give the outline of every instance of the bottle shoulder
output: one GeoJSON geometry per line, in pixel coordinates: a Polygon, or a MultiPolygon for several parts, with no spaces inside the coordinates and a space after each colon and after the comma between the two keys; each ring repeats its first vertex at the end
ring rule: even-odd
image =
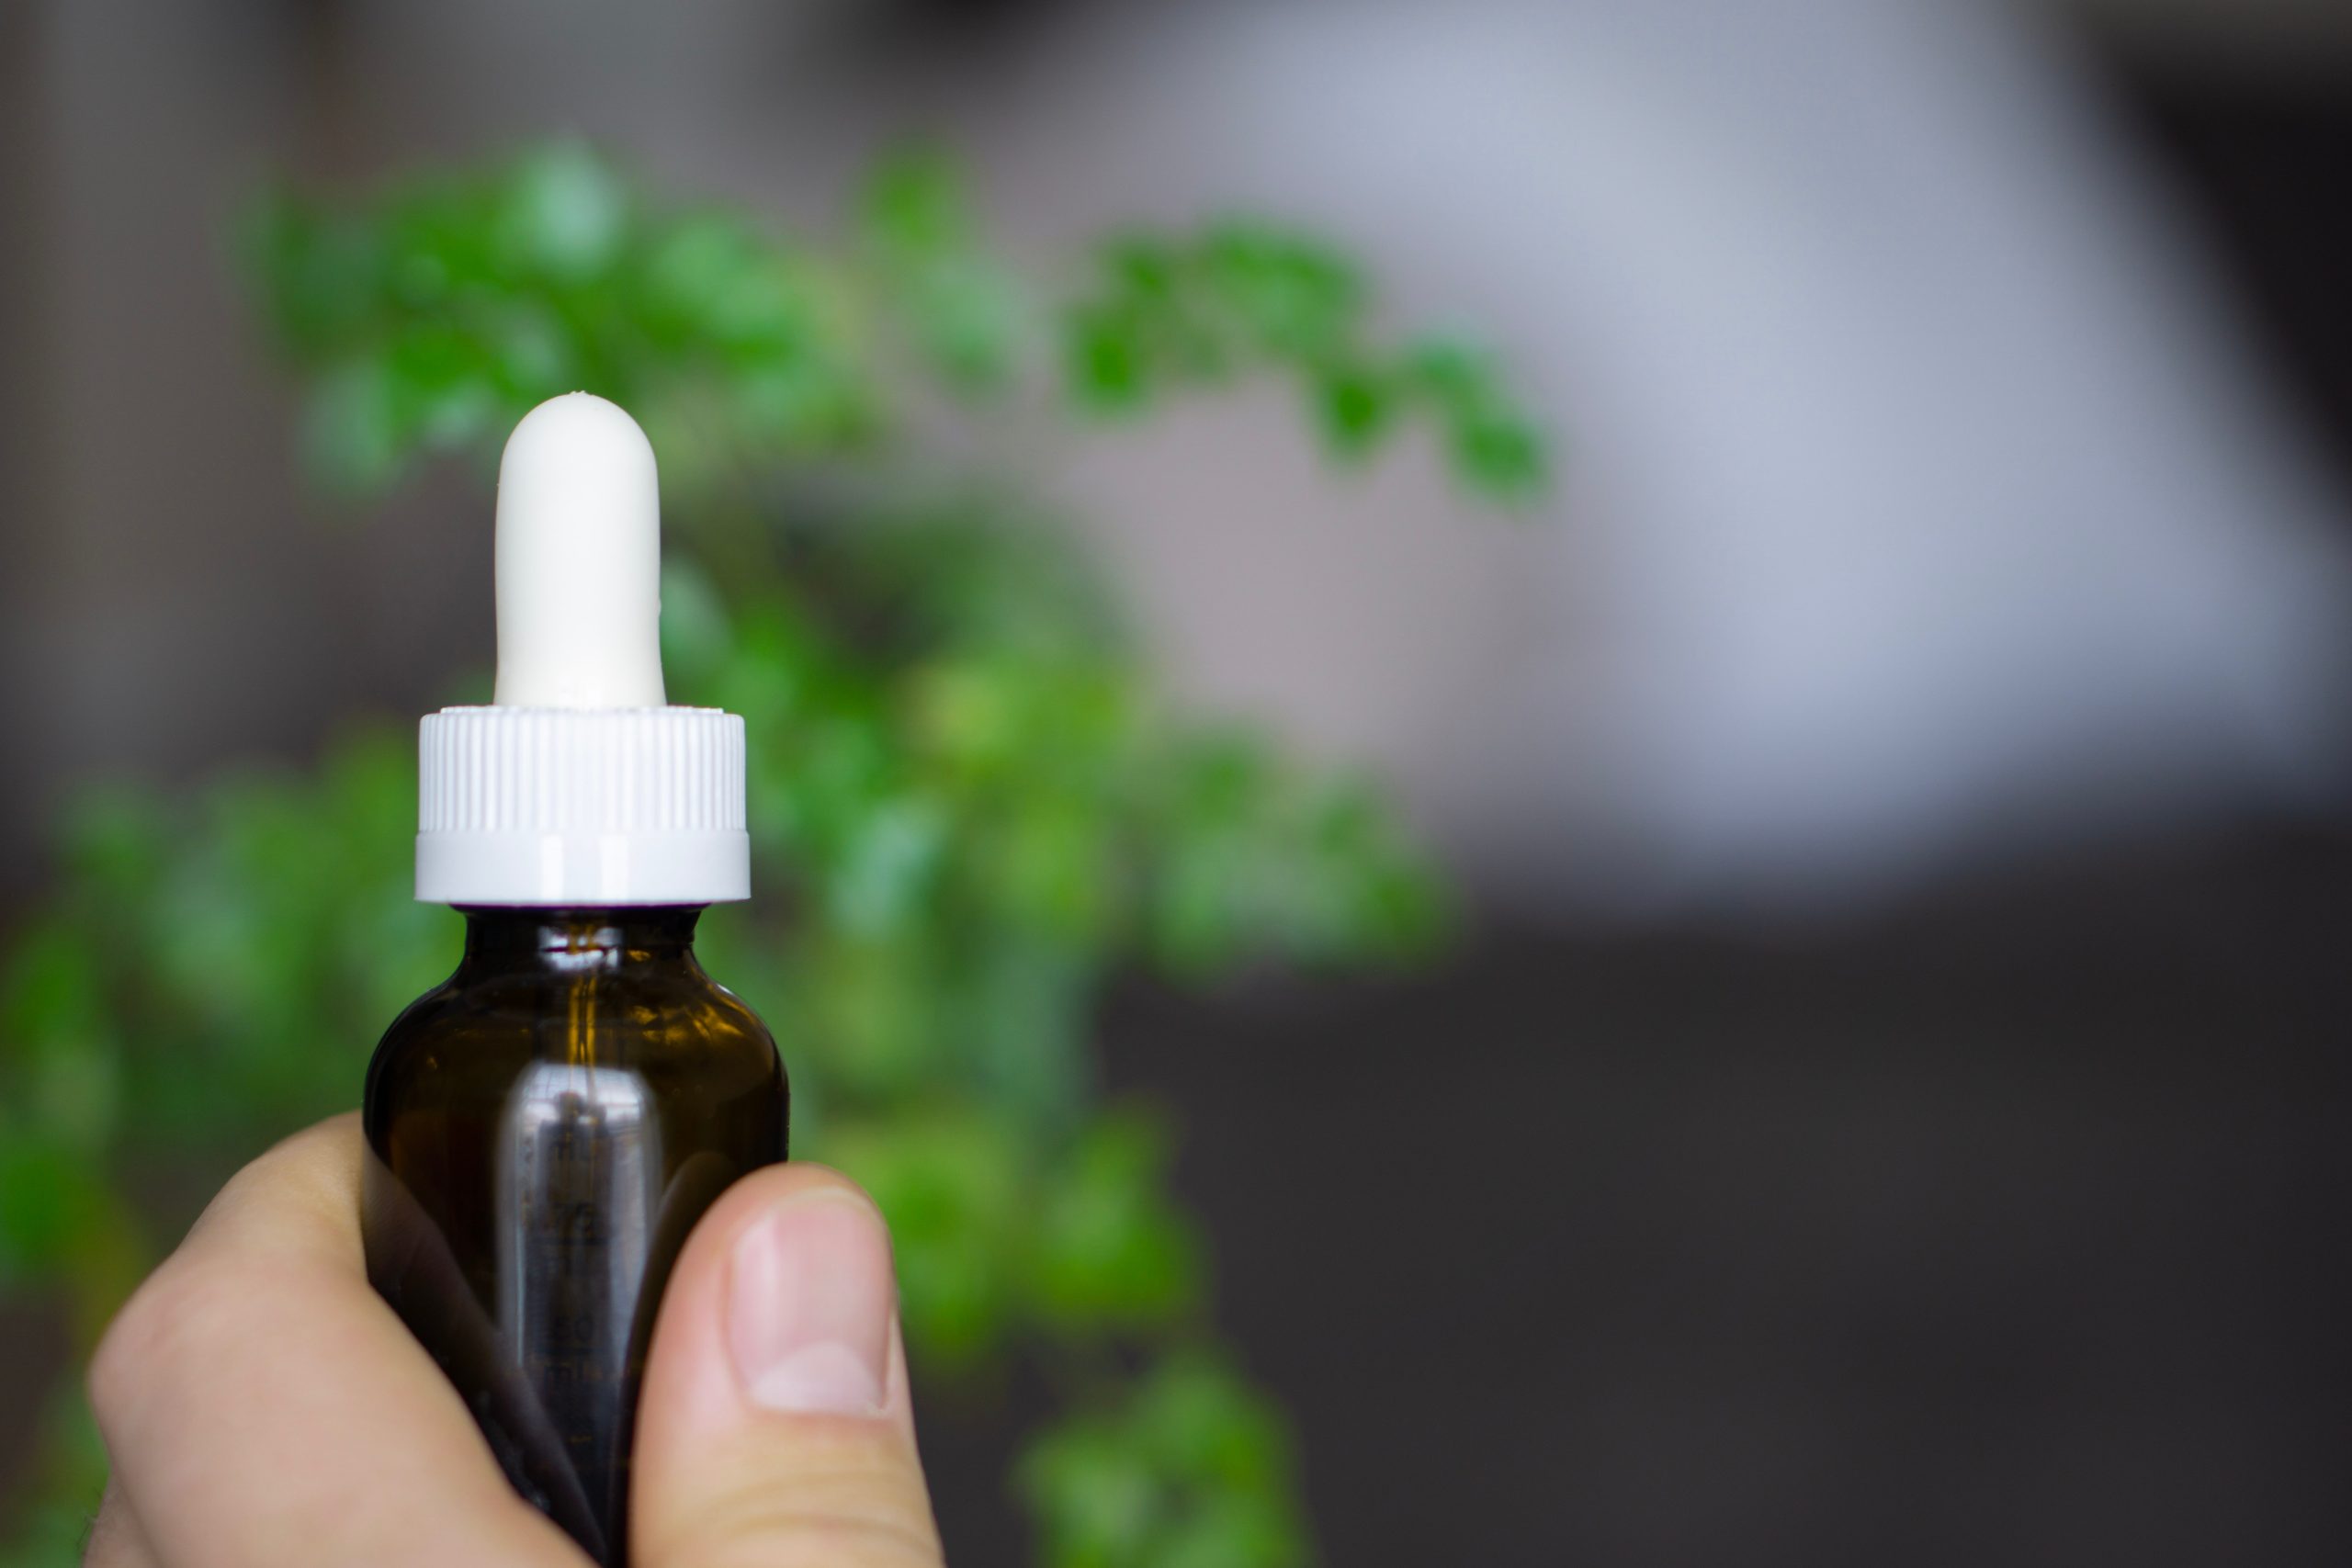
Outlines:
{"type": "Polygon", "coordinates": [[[590,977],[537,972],[501,972],[471,976],[463,970],[412,1002],[389,1026],[383,1038],[388,1043],[451,1031],[495,1033],[503,1030],[543,1031],[553,1017],[569,1026],[649,1035],[672,1035],[715,1044],[736,1039],[774,1045],[768,1028],[737,996],[696,969],[673,967],[650,972],[625,972],[590,977]]]}
{"type": "Polygon", "coordinates": [[[654,1081],[693,1082],[700,1091],[753,1090],[771,1081],[781,1089],[784,1071],[770,1031],[739,998],[692,967],[673,966],[655,971],[585,977],[537,972],[468,975],[464,970],[418,998],[396,1018],[380,1039],[368,1071],[370,1101],[425,1080],[458,1078],[488,1088],[545,1061],[616,1069],[654,1081]]]}

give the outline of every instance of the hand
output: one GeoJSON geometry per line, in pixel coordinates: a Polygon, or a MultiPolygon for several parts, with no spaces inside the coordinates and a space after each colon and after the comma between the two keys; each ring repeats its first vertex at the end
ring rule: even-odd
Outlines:
{"type": "MultiPolygon", "coordinates": [[[[361,1139],[355,1115],[299,1134],[243,1170],[212,1202],[184,1243],[127,1304],[98,1349],[89,1381],[114,1472],[85,1561],[93,1568],[585,1568],[583,1554],[509,1488],[458,1395],[367,1282],[357,1219],[361,1139]]],[[[797,1163],[762,1170],[739,1181],[701,1221],[680,1258],[660,1312],[641,1396],[635,1451],[632,1561],[639,1568],[940,1568],[942,1558],[914,1439],[887,1233],[869,1200],[839,1174],[797,1163]]]]}

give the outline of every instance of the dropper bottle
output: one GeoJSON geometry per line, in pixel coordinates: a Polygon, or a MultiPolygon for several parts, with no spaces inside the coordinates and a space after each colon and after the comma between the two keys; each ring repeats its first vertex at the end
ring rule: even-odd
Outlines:
{"type": "Polygon", "coordinates": [[[497,677],[492,705],[447,708],[422,721],[416,896],[466,915],[465,953],[454,975],[400,1015],[379,1043],[367,1076],[363,1216],[369,1278],[458,1387],[514,1484],[607,1568],[627,1562],[630,1441],[639,1385],[659,1297],[688,1231],[736,1177],[786,1156],[788,1089],[772,1037],[755,1016],[699,968],[691,943],[702,907],[749,897],[742,720],[718,710],[667,705],[659,653],[659,495],[654,453],[633,419],[606,400],[577,392],[539,405],[512,433],[501,464],[496,518],[497,677]]]}

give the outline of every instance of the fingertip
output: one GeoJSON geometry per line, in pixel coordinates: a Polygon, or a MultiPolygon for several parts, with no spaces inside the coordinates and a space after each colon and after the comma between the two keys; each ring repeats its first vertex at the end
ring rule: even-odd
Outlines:
{"type": "Polygon", "coordinates": [[[681,1258],[660,1312],[640,1401],[636,1446],[635,1506],[639,1540],[682,1562],[695,1559],[666,1549],[754,1529],[763,1532],[843,1513],[882,1519],[900,1537],[922,1540],[931,1529],[915,1447],[888,1235],[878,1207],[853,1180],[819,1166],[773,1167],[742,1179],[707,1214],[681,1258]]]}
{"type": "MultiPolygon", "coordinates": [[[[794,1160],[755,1169],[736,1180],[695,1225],[685,1253],[726,1254],[745,1228],[774,1209],[809,1199],[840,1201],[863,1210],[887,1237],[887,1228],[878,1206],[859,1184],[841,1171],[821,1164],[794,1160]]],[[[686,1257],[681,1257],[681,1272],[686,1266],[686,1257]]]]}
{"type": "Polygon", "coordinates": [[[903,1409],[903,1376],[892,1374],[890,1351],[896,1322],[896,1284],[886,1223],[872,1198],[851,1179],[825,1166],[796,1162],[764,1168],[738,1179],[697,1224],[671,1276],[653,1335],[640,1413],[640,1438],[656,1447],[729,1427],[764,1412],[876,1416],[903,1409]]]}

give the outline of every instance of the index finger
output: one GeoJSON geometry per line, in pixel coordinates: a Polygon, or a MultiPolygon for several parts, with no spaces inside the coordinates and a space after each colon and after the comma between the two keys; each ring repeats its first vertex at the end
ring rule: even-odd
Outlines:
{"type": "Polygon", "coordinates": [[[356,1116],[344,1115],[287,1140],[240,1172],[207,1210],[181,1247],[128,1303],[101,1343],[89,1373],[92,1397],[120,1488],[146,1541],[171,1568],[315,1568],[315,1564],[513,1564],[526,1568],[582,1568],[583,1560],[557,1529],[513,1492],[457,1393],[368,1282],[357,1219],[362,1143],[356,1116]]]}

